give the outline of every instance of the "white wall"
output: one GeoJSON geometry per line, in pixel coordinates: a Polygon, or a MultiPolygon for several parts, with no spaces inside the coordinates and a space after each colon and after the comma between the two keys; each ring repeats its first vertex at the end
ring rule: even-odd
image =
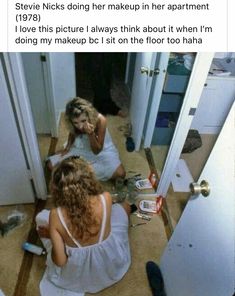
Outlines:
{"type": "Polygon", "coordinates": [[[235,58],[235,53],[233,52],[216,52],[214,56],[214,58],[218,58],[222,59],[227,58],[235,58]]]}
{"type": "Polygon", "coordinates": [[[76,90],[75,67],[75,60],[74,53],[49,53],[49,58],[52,84],[52,88],[54,99],[56,116],[58,120],[60,112],[65,110],[65,106],[68,100],[76,96],[76,90]]]}

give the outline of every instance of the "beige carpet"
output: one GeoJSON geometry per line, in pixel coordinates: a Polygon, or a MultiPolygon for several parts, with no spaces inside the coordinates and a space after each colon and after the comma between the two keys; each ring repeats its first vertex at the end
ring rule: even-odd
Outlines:
{"type": "Polygon", "coordinates": [[[21,247],[23,242],[27,240],[28,233],[30,229],[31,225],[32,218],[34,213],[34,205],[24,205],[20,206],[0,206],[0,216],[3,221],[13,211],[17,209],[26,215],[26,218],[21,225],[13,229],[7,233],[4,237],[0,236],[0,288],[4,292],[6,296],[10,296],[13,295],[15,287],[18,277],[24,252],[21,247]]]}
{"type": "Polygon", "coordinates": [[[51,141],[51,137],[50,135],[38,134],[37,137],[39,149],[40,155],[42,162],[45,160],[48,154],[49,149],[51,141]]]}
{"type": "Polygon", "coordinates": [[[163,169],[164,165],[167,155],[169,147],[170,146],[164,145],[153,145],[155,146],[151,146],[151,149],[153,157],[154,162],[158,172],[159,172],[160,175],[163,169]]]}
{"type": "Polygon", "coordinates": [[[181,158],[185,160],[191,173],[194,180],[197,181],[204,166],[208,158],[217,138],[217,135],[203,134],[201,134],[202,144],[202,146],[191,153],[189,153],[181,154],[181,158]]]}

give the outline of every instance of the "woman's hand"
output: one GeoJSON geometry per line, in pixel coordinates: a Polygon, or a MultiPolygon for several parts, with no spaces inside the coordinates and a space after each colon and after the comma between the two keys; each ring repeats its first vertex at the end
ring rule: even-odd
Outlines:
{"type": "Polygon", "coordinates": [[[106,130],[106,119],[103,115],[99,114],[96,126],[94,127],[90,124],[88,125],[88,129],[91,128],[89,131],[90,132],[89,136],[90,146],[93,153],[97,155],[98,154],[102,151],[104,143],[104,141],[106,130]],[[95,133],[94,131],[95,129],[95,133]]]}
{"type": "Polygon", "coordinates": [[[43,226],[38,226],[38,230],[37,228],[38,233],[41,238],[50,238],[49,227],[49,225],[41,225],[43,226]]]}
{"type": "Polygon", "coordinates": [[[89,122],[85,122],[83,125],[83,130],[86,134],[90,135],[94,133],[95,128],[94,125],[90,124],[89,122]]]}

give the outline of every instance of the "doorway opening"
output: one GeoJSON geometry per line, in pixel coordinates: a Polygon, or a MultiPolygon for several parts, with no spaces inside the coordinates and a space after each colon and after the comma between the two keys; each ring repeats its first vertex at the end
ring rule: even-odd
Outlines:
{"type": "Polygon", "coordinates": [[[96,109],[101,113],[105,115],[109,114],[113,115],[117,115],[119,111],[124,109],[124,113],[128,111],[130,98],[125,83],[125,77],[127,58],[127,53],[75,53],[75,65],[76,87],[76,95],[92,102],[96,109]]]}

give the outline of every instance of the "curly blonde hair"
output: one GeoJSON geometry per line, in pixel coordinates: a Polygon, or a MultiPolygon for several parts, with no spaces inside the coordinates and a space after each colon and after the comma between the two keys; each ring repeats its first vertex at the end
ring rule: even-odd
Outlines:
{"type": "Polygon", "coordinates": [[[90,123],[95,127],[96,127],[99,113],[98,112],[89,101],[86,100],[79,97],[76,97],[70,101],[66,104],[65,117],[67,125],[68,128],[71,133],[75,134],[76,130],[73,124],[72,125],[72,120],[79,117],[81,114],[85,114],[88,118],[89,123],[90,123]]]}
{"type": "Polygon", "coordinates": [[[85,236],[93,236],[97,235],[98,231],[91,231],[91,226],[95,226],[99,223],[92,213],[91,202],[91,197],[101,194],[103,191],[102,187],[96,179],[92,169],[85,160],[79,158],[71,157],[64,160],[54,168],[50,185],[51,193],[56,207],[64,207],[66,210],[72,226],[71,232],[76,238],[81,239],[85,236]]]}

